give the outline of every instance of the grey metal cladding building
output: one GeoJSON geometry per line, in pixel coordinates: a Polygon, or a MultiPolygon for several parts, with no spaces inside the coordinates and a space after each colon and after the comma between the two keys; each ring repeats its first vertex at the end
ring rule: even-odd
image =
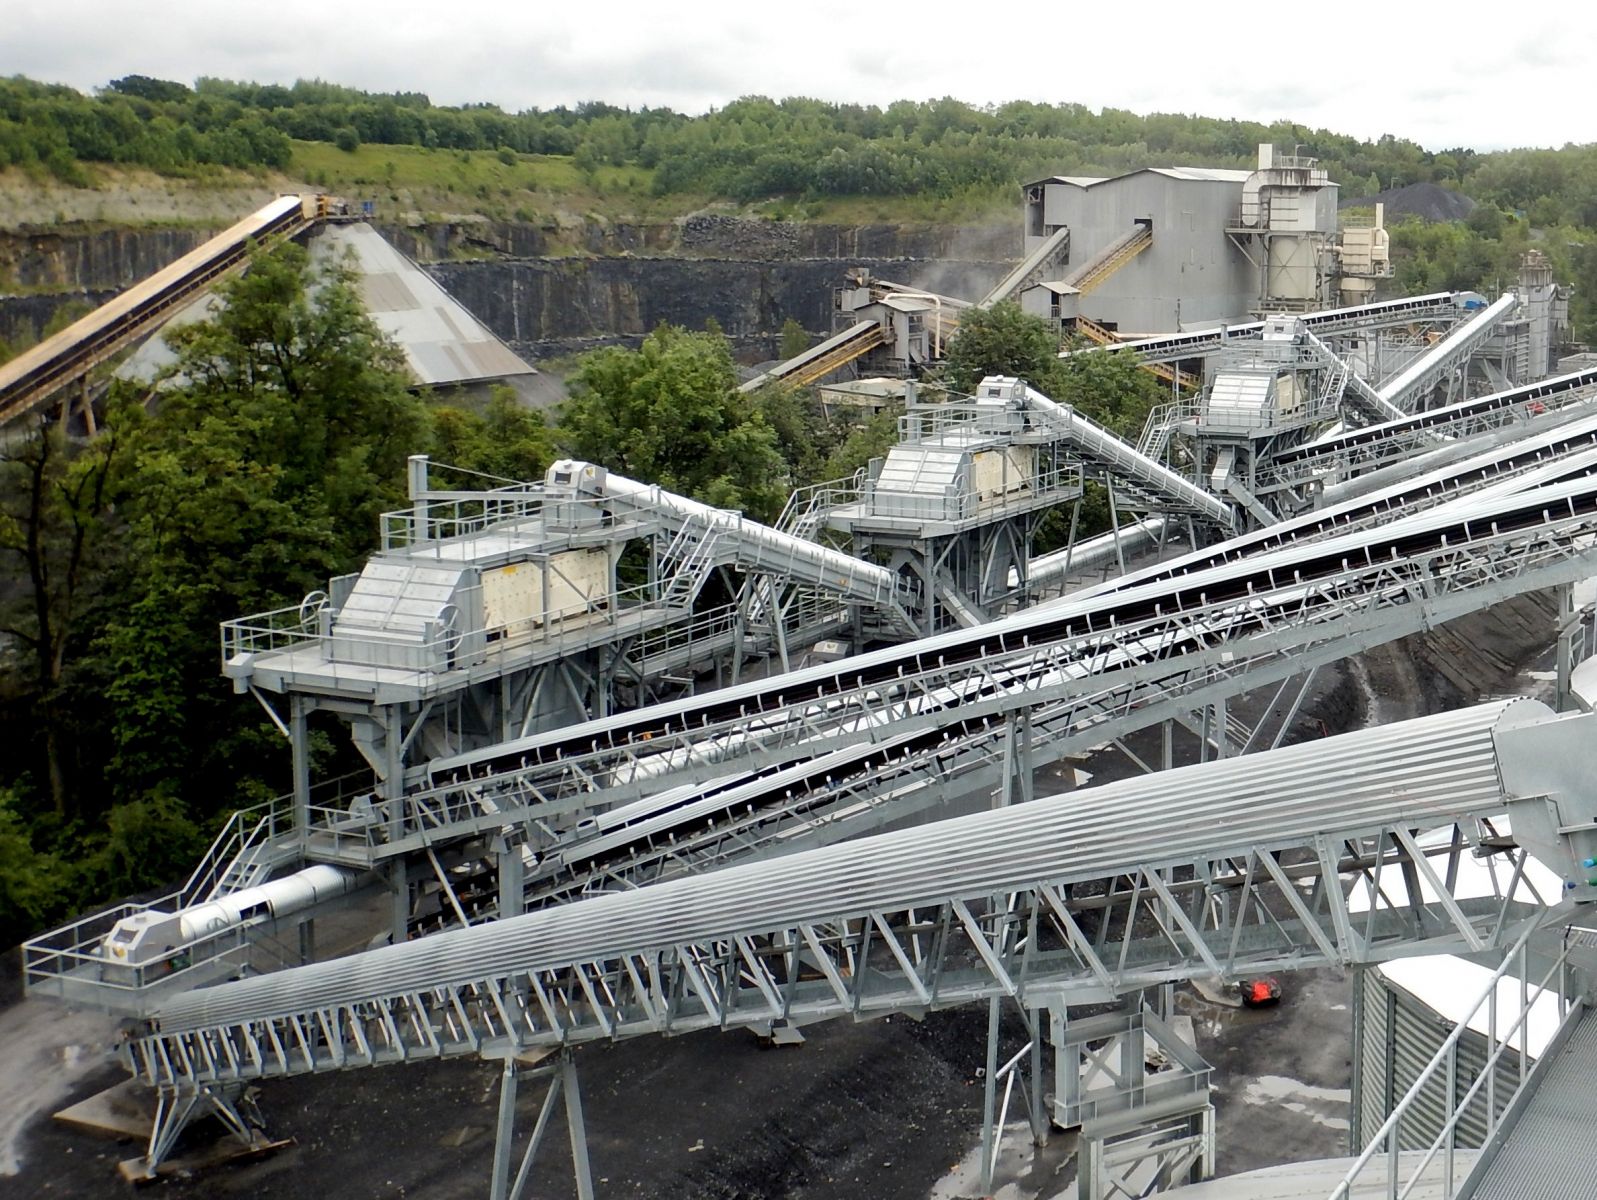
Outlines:
{"type": "MultiPolygon", "coordinates": [[[[1227,230],[1238,223],[1244,184],[1253,173],[1248,170],[1180,167],[1144,169],[1109,179],[1057,176],[1026,184],[1026,248],[1028,253],[1061,227],[1070,228],[1070,264],[1080,263],[1142,224],[1151,222],[1154,236],[1150,247],[1102,282],[1081,305],[1082,314],[1118,330],[1123,337],[1243,319],[1258,304],[1260,273],[1227,230]]],[[[1331,231],[1335,231],[1335,186],[1330,187],[1331,231]]]]}

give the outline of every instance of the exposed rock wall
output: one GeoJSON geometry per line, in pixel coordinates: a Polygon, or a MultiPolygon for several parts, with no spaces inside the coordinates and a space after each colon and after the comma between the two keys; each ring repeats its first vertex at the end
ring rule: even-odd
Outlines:
{"type": "MultiPolygon", "coordinates": [[[[771,351],[783,323],[790,317],[814,334],[831,330],[833,292],[851,266],[864,266],[897,282],[973,299],[998,279],[1020,253],[1019,228],[964,229],[929,226],[804,224],[708,214],[649,225],[591,221],[560,225],[476,220],[379,227],[388,241],[427,268],[463,305],[519,351],[534,358],[618,342],[634,344],[662,321],[700,329],[712,317],[744,351],[771,351]]],[[[82,225],[0,232],[0,337],[14,341],[38,336],[55,311],[71,300],[99,302],[197,246],[211,231],[197,228],[111,228],[82,225]]]]}
{"type": "MultiPolygon", "coordinates": [[[[614,343],[633,343],[662,322],[700,329],[712,317],[737,346],[758,349],[775,337],[788,317],[814,333],[831,330],[834,291],[850,266],[861,265],[903,282],[936,287],[925,275],[949,273],[949,264],[900,259],[795,259],[771,261],[612,257],[589,259],[537,259],[435,263],[427,268],[441,286],[514,348],[535,358],[614,343]]],[[[978,294],[1003,275],[1005,263],[962,263],[961,292],[978,294]]]]}
{"type": "Polygon", "coordinates": [[[120,289],[164,266],[198,246],[214,232],[209,229],[184,227],[130,228],[65,226],[17,231],[0,231],[0,291],[27,290],[120,289]]]}

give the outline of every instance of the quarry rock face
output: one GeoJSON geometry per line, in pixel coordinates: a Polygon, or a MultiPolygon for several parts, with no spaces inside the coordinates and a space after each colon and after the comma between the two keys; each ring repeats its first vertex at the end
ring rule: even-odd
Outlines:
{"type": "MultiPolygon", "coordinates": [[[[998,280],[1021,252],[1019,230],[1008,225],[978,230],[931,226],[815,224],[701,214],[659,223],[582,222],[577,226],[469,219],[379,227],[387,241],[426,268],[439,283],[516,351],[532,358],[575,352],[607,344],[635,344],[661,322],[702,329],[712,317],[741,350],[768,349],[789,317],[815,335],[832,330],[832,296],[850,268],[861,266],[896,282],[975,300],[998,280]]],[[[0,339],[35,339],[59,310],[70,302],[97,304],[199,245],[212,231],[186,227],[71,226],[0,232],[0,339]]]]}

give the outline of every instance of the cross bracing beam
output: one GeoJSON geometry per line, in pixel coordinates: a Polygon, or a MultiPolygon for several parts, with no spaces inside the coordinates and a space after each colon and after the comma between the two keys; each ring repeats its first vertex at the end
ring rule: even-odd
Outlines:
{"type": "Polygon", "coordinates": [[[819,749],[876,741],[948,723],[956,706],[961,720],[1050,706],[1076,735],[1117,735],[1164,715],[1172,702],[1190,707],[1290,675],[1523,593],[1590,575],[1597,556],[1597,483],[1587,479],[1496,499],[1488,506],[1466,502],[1373,529],[1275,552],[1193,575],[1090,598],[822,667],[627,714],[434,764],[429,783],[402,800],[405,832],[425,837],[484,828],[519,811],[557,813],[621,803],[671,786],[813,757],[819,749]],[[495,795],[495,812],[483,815],[483,798],[495,795]]]}
{"type": "MultiPolygon", "coordinates": [[[[1597,758],[1589,715],[1555,715],[1534,700],[1490,704],[1241,759],[1224,760],[567,905],[339,959],[188,993],[170,1001],[125,1044],[134,1072],[158,1088],[178,1089],[459,1054],[499,1055],[547,1045],[770,1022],[920,1011],[1001,995],[1029,1004],[1092,1003],[1175,979],[1498,947],[1548,911],[1527,881],[1522,855],[1492,822],[1518,799],[1500,778],[1501,740],[1527,728],[1589,777],[1597,758]],[[1455,857],[1478,853],[1504,856],[1490,896],[1454,896],[1455,857]]],[[[1592,807],[1585,795],[1563,817],[1592,807]]]]}

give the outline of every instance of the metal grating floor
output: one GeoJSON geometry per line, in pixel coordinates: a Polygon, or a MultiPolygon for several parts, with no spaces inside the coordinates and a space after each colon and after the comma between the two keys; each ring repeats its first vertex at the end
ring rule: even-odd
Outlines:
{"type": "Polygon", "coordinates": [[[1473,1200],[1570,1200],[1579,1195],[1593,1195],[1589,1157],[1592,1133],[1597,1127],[1597,1037],[1597,1009],[1587,1010],[1525,1109],[1523,1116],[1485,1173],[1473,1200]]]}

